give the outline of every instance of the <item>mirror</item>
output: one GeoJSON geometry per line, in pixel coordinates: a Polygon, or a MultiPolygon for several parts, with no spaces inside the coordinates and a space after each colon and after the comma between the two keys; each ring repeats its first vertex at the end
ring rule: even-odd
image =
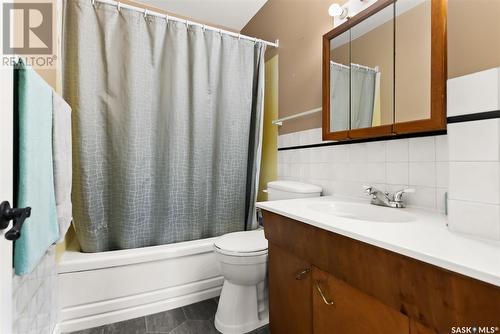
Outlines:
{"type": "Polygon", "coordinates": [[[407,0],[396,2],[396,22],[395,20],[396,43],[395,74],[396,72],[395,103],[396,112],[395,115],[395,122],[405,122],[431,118],[431,4],[431,0],[407,0]]]}
{"type": "Polygon", "coordinates": [[[437,132],[446,130],[446,84],[447,74],[446,51],[446,1],[438,0],[378,0],[367,8],[323,36],[324,59],[323,64],[323,140],[343,140],[390,136],[410,133],[437,132]]]}
{"type": "Polygon", "coordinates": [[[347,31],[332,39],[330,43],[331,56],[329,65],[330,71],[330,111],[331,115],[329,128],[331,132],[349,130],[350,100],[350,44],[350,30],[347,31]]]}
{"type": "Polygon", "coordinates": [[[350,70],[351,76],[351,129],[367,128],[377,126],[393,124],[394,118],[394,112],[393,108],[394,98],[394,5],[390,5],[351,28],[351,40],[350,44],[351,52],[350,70]]]}

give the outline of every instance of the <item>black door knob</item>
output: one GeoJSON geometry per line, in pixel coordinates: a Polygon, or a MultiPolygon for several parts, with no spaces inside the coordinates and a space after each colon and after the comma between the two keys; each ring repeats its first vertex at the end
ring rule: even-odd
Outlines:
{"type": "Polygon", "coordinates": [[[9,201],[5,201],[0,204],[0,231],[8,227],[10,220],[14,220],[13,227],[9,231],[5,233],[5,238],[9,240],[18,240],[21,234],[20,230],[22,226],[26,219],[30,217],[31,213],[31,207],[21,208],[11,208],[9,201]]]}

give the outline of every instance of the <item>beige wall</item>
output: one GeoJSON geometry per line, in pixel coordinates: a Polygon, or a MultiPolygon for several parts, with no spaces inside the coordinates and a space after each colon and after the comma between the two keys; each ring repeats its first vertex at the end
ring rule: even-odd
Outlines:
{"type": "Polygon", "coordinates": [[[500,0],[449,0],[448,5],[448,77],[452,78],[491,68],[500,66],[500,0]]]}
{"type": "MultiPolygon", "coordinates": [[[[265,55],[269,58],[279,53],[279,116],[283,117],[315,108],[321,106],[322,82],[321,70],[322,46],[322,35],[333,28],[333,19],[326,13],[333,0],[269,0],[252,20],[243,28],[242,33],[248,35],[271,41],[279,38],[280,45],[278,49],[269,48],[265,55]]],[[[280,133],[292,132],[315,127],[321,124],[321,115],[318,113],[313,116],[294,121],[287,122],[284,126],[280,128],[280,133]]],[[[345,1],[335,1],[340,3],[345,1]]]]}
{"type": "MultiPolygon", "coordinates": [[[[269,50],[266,56],[280,55],[279,70],[279,117],[286,116],[321,106],[321,61],[322,55],[321,38],[324,33],[332,29],[333,23],[326,10],[333,1],[315,0],[269,0],[266,4],[243,29],[242,33],[268,40],[280,39],[280,46],[278,50],[269,50]]],[[[448,70],[450,78],[500,66],[500,0],[448,0],[448,70]]],[[[280,129],[280,133],[294,132],[321,126],[321,116],[317,115],[288,122],[280,129]]],[[[346,1],[335,1],[341,3],[346,1]]]]}

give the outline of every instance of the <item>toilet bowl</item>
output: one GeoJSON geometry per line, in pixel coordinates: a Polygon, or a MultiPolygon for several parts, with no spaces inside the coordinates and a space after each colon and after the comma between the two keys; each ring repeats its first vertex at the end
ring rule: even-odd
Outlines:
{"type": "Polygon", "coordinates": [[[225,334],[236,334],[245,333],[262,326],[268,323],[268,311],[266,277],[267,273],[267,241],[264,236],[263,229],[251,231],[230,233],[223,236],[215,242],[215,253],[220,265],[221,272],[224,277],[224,282],[215,319],[215,328],[225,334]]]}
{"type": "MultiPolygon", "coordinates": [[[[214,250],[221,269],[221,273],[224,277],[224,282],[214,322],[216,329],[224,334],[239,334],[246,333],[263,326],[269,322],[267,283],[268,244],[262,228],[257,230],[231,233],[221,236],[214,244],[214,250]]],[[[317,186],[297,182],[283,181],[268,182],[268,194],[269,200],[287,199],[320,196],[321,188],[317,186]]]]}

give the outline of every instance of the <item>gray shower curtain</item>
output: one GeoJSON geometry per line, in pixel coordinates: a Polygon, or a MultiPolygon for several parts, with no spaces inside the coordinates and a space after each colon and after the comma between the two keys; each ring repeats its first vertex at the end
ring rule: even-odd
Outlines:
{"type": "Polygon", "coordinates": [[[376,85],[376,78],[377,72],[371,69],[361,68],[357,65],[351,64],[350,76],[351,84],[351,129],[372,127],[374,108],[376,85]]]}
{"type": "Polygon", "coordinates": [[[333,62],[330,62],[330,109],[332,114],[330,118],[330,131],[341,131],[348,130],[350,125],[349,123],[350,105],[350,70],[347,66],[333,62]]]}
{"type": "Polygon", "coordinates": [[[73,109],[74,179],[73,192],[74,224],[83,252],[94,252],[156,245],[215,236],[254,227],[254,205],[256,194],[256,176],[262,119],[265,45],[173,21],[136,12],[88,0],[67,0],[65,4],[64,45],[64,94],[73,109]]]}

